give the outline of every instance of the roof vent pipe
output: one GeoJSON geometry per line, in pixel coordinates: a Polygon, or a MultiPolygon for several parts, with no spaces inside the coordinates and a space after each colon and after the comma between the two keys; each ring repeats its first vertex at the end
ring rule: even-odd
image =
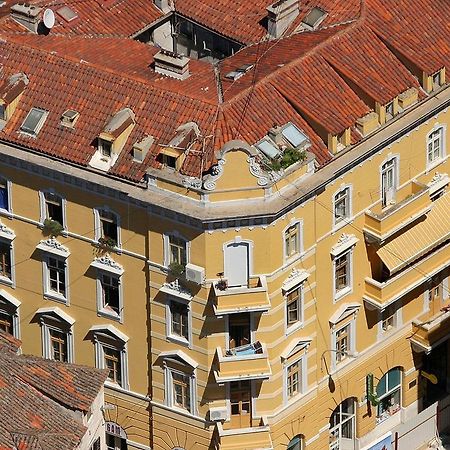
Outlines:
{"type": "Polygon", "coordinates": [[[40,15],[42,8],[32,5],[24,3],[19,3],[11,6],[11,16],[15,21],[19,23],[25,27],[30,31],[37,34],[40,21],[40,15]]]}
{"type": "Polygon", "coordinates": [[[268,15],[268,31],[269,37],[273,39],[280,38],[282,35],[293,22],[299,13],[299,0],[278,0],[278,1],[267,7],[268,15]]]}
{"type": "Polygon", "coordinates": [[[171,77],[178,79],[183,80],[189,77],[189,58],[166,50],[162,50],[154,55],[154,62],[155,72],[171,77]]]}

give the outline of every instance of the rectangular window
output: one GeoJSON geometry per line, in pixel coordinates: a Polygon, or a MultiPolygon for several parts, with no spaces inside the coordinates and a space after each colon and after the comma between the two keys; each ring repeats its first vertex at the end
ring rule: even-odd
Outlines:
{"type": "Polygon", "coordinates": [[[101,446],[100,437],[98,437],[94,442],[91,447],[91,450],[101,450],[101,446]]]}
{"type": "Polygon", "coordinates": [[[104,363],[104,367],[109,370],[108,376],[108,380],[121,386],[122,381],[122,377],[121,372],[122,368],[121,363],[121,353],[119,350],[104,346],[103,345],[104,363]]]}
{"type": "Polygon", "coordinates": [[[28,134],[35,136],[38,134],[44,123],[48,114],[47,111],[36,108],[32,108],[29,112],[21,126],[20,125],[20,130],[28,134]]]}
{"type": "Polygon", "coordinates": [[[63,213],[63,201],[61,197],[56,194],[48,192],[44,192],[45,210],[45,218],[56,221],[60,224],[64,226],[63,213]]]}
{"type": "Polygon", "coordinates": [[[385,111],[386,109],[386,119],[388,120],[393,118],[394,114],[394,103],[392,102],[388,102],[390,103],[386,104],[385,111]]]}
{"type": "Polygon", "coordinates": [[[9,197],[7,180],[3,178],[0,178],[0,209],[4,210],[9,211],[9,197]]]}
{"type": "Polygon", "coordinates": [[[350,216],[350,188],[345,188],[336,194],[334,198],[334,223],[336,224],[340,223],[344,219],[350,216]]]}
{"type": "Polygon", "coordinates": [[[4,103],[0,103],[0,120],[6,120],[6,105],[4,103]]]}
{"type": "Polygon", "coordinates": [[[348,353],[350,350],[350,323],[344,327],[340,329],[335,332],[335,337],[336,341],[335,346],[335,351],[336,355],[335,357],[336,363],[342,362],[344,360],[348,357],[348,353]]]}
{"type": "Polygon", "coordinates": [[[397,167],[396,158],[392,158],[384,164],[381,169],[381,186],[382,202],[382,206],[385,207],[391,204],[395,203],[395,196],[397,188],[397,167]]]}
{"type": "Polygon", "coordinates": [[[396,313],[394,305],[389,305],[382,311],[381,316],[381,324],[382,330],[383,332],[387,332],[395,328],[396,324],[396,313]]]}
{"type": "Polygon", "coordinates": [[[286,302],[287,314],[287,325],[288,327],[302,320],[301,313],[302,313],[301,308],[301,289],[300,287],[292,291],[287,294],[286,302]]]}
{"type": "Polygon", "coordinates": [[[172,371],[173,395],[173,402],[174,406],[177,406],[187,410],[187,411],[191,411],[190,386],[190,376],[182,373],[172,371]]]}
{"type": "Polygon", "coordinates": [[[112,153],[112,142],[102,139],[99,138],[98,141],[98,149],[103,157],[110,158],[112,153]]]}
{"type": "Polygon", "coordinates": [[[187,304],[175,301],[170,301],[171,327],[171,334],[189,340],[189,310],[187,304]]]}
{"type": "Polygon", "coordinates": [[[287,395],[289,399],[300,393],[302,389],[301,386],[302,375],[301,372],[302,371],[301,364],[301,360],[288,366],[287,371],[287,395]]]}
{"type": "Polygon", "coordinates": [[[120,303],[119,282],[119,278],[116,276],[108,274],[101,274],[101,278],[100,280],[101,284],[102,296],[102,307],[107,310],[117,315],[120,315],[120,303]]]}
{"type": "Polygon", "coordinates": [[[300,248],[299,229],[299,224],[295,224],[287,229],[284,236],[285,246],[285,253],[286,259],[300,252],[300,248]]]}
{"type": "Polygon", "coordinates": [[[113,246],[117,245],[118,241],[118,225],[117,216],[113,212],[102,210],[99,211],[100,229],[100,236],[102,239],[110,241],[113,246]]]}
{"type": "Polygon", "coordinates": [[[337,293],[342,290],[346,288],[350,287],[350,259],[352,253],[348,252],[336,258],[334,262],[335,268],[335,292],[337,293]]]}
{"type": "Polygon", "coordinates": [[[14,325],[13,322],[13,316],[4,311],[0,311],[0,330],[1,330],[8,334],[13,335],[13,329],[14,325]]]}
{"type": "Polygon", "coordinates": [[[432,132],[428,135],[427,144],[427,159],[428,165],[439,159],[443,157],[443,129],[442,127],[432,132]]]}
{"type": "Polygon", "coordinates": [[[11,281],[12,275],[11,268],[12,270],[11,261],[11,246],[9,242],[4,242],[0,241],[0,277],[6,278],[11,281]]]}
{"type": "Polygon", "coordinates": [[[63,259],[49,256],[47,260],[47,271],[48,277],[47,284],[47,293],[52,293],[65,298],[66,296],[66,261],[63,259]]]}
{"type": "Polygon", "coordinates": [[[68,350],[67,352],[68,342],[67,333],[62,332],[62,331],[50,328],[49,330],[50,340],[50,355],[51,359],[58,361],[64,362],[68,362],[68,350]]]}
{"type": "Polygon", "coordinates": [[[169,264],[178,263],[176,264],[186,265],[187,261],[186,252],[186,241],[182,238],[174,236],[169,236],[169,264]]]}

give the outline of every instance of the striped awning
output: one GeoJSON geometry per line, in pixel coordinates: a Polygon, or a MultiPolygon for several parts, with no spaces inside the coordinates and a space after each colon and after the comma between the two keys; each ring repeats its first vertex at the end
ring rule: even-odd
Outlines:
{"type": "Polygon", "coordinates": [[[388,242],[376,252],[386,266],[391,274],[401,269],[447,240],[450,236],[450,194],[447,194],[435,201],[431,210],[427,215],[426,219],[420,222],[402,234],[388,242]]]}

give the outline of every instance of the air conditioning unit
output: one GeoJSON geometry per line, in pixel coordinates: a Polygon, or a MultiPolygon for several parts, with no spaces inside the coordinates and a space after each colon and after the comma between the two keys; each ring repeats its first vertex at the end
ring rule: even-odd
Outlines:
{"type": "Polygon", "coordinates": [[[186,266],[185,271],[185,276],[187,281],[190,281],[200,285],[201,284],[203,284],[205,277],[205,270],[203,267],[197,266],[193,264],[188,263],[186,266]]]}
{"type": "Polygon", "coordinates": [[[209,417],[211,421],[224,421],[226,420],[228,415],[226,407],[216,407],[214,408],[210,408],[209,411],[209,417]]]}

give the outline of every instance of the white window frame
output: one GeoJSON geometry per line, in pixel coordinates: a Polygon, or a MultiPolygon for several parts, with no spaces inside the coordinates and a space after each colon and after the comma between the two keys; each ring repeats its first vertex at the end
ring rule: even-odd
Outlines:
{"type": "Polygon", "coordinates": [[[433,168],[439,164],[445,159],[446,155],[446,124],[436,124],[429,132],[426,137],[426,166],[427,170],[433,168]],[[430,156],[429,147],[430,144],[436,140],[431,138],[433,134],[438,133],[436,132],[440,132],[440,139],[439,137],[440,145],[439,156],[433,157],[430,161],[429,156],[430,156]]]}
{"type": "Polygon", "coordinates": [[[42,356],[47,359],[53,359],[52,354],[50,330],[54,330],[66,335],[67,343],[67,363],[74,363],[74,346],[73,327],[75,320],[63,313],[64,315],[59,315],[57,311],[50,311],[50,308],[45,308],[37,311],[39,315],[39,321],[41,328],[42,356]]]}
{"type": "Polygon", "coordinates": [[[344,438],[354,440],[356,435],[356,403],[355,399],[351,398],[348,400],[352,401],[353,407],[353,414],[342,412],[342,405],[347,399],[340,403],[332,413],[330,417],[330,432],[329,430],[330,438],[330,443],[329,450],[341,450],[341,439],[343,439],[342,434],[343,424],[350,422],[352,423],[352,434],[351,438],[344,438]],[[336,410],[340,417],[339,423],[331,428],[331,419],[336,410]],[[331,441],[331,437],[333,436],[337,430],[337,441],[331,441]],[[343,418],[344,415],[348,415],[348,417],[343,418]]]}
{"type": "Polygon", "coordinates": [[[120,322],[121,324],[123,321],[123,296],[122,275],[114,271],[109,271],[106,267],[101,269],[99,267],[97,270],[96,287],[97,311],[98,315],[106,317],[120,322]],[[104,275],[116,278],[118,282],[119,309],[119,313],[117,314],[109,308],[105,307],[104,302],[103,291],[103,275],[104,275]]]}
{"type": "Polygon", "coordinates": [[[16,235],[12,235],[11,238],[7,237],[0,237],[0,242],[6,244],[4,245],[9,245],[10,262],[11,268],[10,270],[11,274],[10,278],[6,277],[7,276],[0,275],[0,283],[8,286],[15,287],[15,271],[14,248],[14,243],[13,241],[16,235]]]}
{"type": "Polygon", "coordinates": [[[171,262],[170,242],[170,238],[172,237],[183,240],[185,244],[186,264],[190,263],[190,241],[178,232],[174,230],[173,232],[167,233],[163,235],[163,249],[164,253],[163,258],[163,263],[164,267],[168,268],[171,262]]]}
{"type": "Polygon", "coordinates": [[[356,351],[356,315],[354,318],[349,321],[346,321],[340,324],[337,324],[332,327],[331,344],[331,352],[332,370],[336,370],[339,366],[344,365],[348,362],[349,358],[355,355],[356,351]],[[348,338],[348,348],[346,352],[347,354],[343,360],[339,361],[338,360],[336,348],[337,344],[337,333],[347,327],[349,327],[348,338]]]}
{"type": "MultiPolygon", "coordinates": [[[[103,369],[107,369],[104,356],[104,349],[105,347],[113,349],[120,352],[121,378],[121,385],[115,383],[108,379],[105,382],[106,385],[117,386],[125,390],[129,390],[128,365],[127,343],[128,337],[125,341],[109,333],[107,334],[102,330],[99,329],[94,331],[95,364],[97,368],[103,369]]],[[[105,326],[105,330],[109,330],[110,326],[105,326]]]]}
{"type": "Polygon", "coordinates": [[[394,370],[398,370],[400,373],[400,381],[398,385],[391,389],[387,389],[385,393],[379,397],[378,396],[379,403],[377,407],[376,416],[377,424],[381,423],[400,411],[402,407],[402,391],[403,375],[403,371],[398,367],[394,367],[384,374],[382,378],[386,377],[386,388],[388,388],[388,381],[389,373],[394,370]],[[382,400],[390,396],[393,396],[399,390],[399,408],[391,414],[391,412],[384,416],[379,416],[379,409],[382,400]]]}
{"type": "Polygon", "coordinates": [[[165,363],[164,366],[165,394],[165,404],[175,410],[181,411],[193,415],[197,415],[196,406],[196,400],[197,396],[196,389],[196,369],[191,369],[189,368],[185,371],[174,368],[165,363]],[[190,381],[189,391],[190,393],[190,406],[189,410],[181,407],[175,404],[174,399],[174,394],[173,373],[181,374],[181,375],[189,377],[190,381]]]}
{"type": "Polygon", "coordinates": [[[48,116],[49,112],[41,108],[32,107],[27,114],[27,115],[23,121],[19,128],[20,132],[29,136],[36,137],[39,133],[45,123],[46,120],[48,116]],[[33,131],[25,130],[22,128],[24,125],[29,116],[33,110],[35,110],[43,113],[35,127],[33,131]]]}
{"type": "Polygon", "coordinates": [[[189,301],[172,296],[167,295],[166,300],[166,336],[168,340],[173,341],[179,344],[186,346],[191,349],[192,345],[192,310],[191,305],[189,301]],[[183,305],[187,307],[188,333],[188,337],[187,339],[183,336],[178,335],[172,332],[172,319],[173,321],[171,306],[173,302],[183,305]]]}
{"type": "Polygon", "coordinates": [[[11,217],[12,215],[13,210],[12,205],[12,185],[11,181],[7,178],[3,176],[0,176],[0,182],[3,182],[5,185],[7,196],[8,205],[7,209],[1,208],[0,209],[0,214],[3,214],[7,216],[7,217],[11,217]]]}
{"type": "Polygon", "coordinates": [[[307,353],[305,352],[301,356],[291,360],[287,360],[284,364],[283,372],[284,386],[283,392],[284,396],[284,403],[287,404],[290,402],[293,402],[302,397],[302,395],[306,392],[307,388],[307,353]],[[293,395],[294,396],[289,397],[288,374],[289,368],[295,364],[299,364],[300,375],[299,384],[300,388],[298,393],[293,395]]]}
{"type": "Polygon", "coordinates": [[[354,245],[346,250],[336,255],[333,255],[333,263],[332,267],[333,279],[333,284],[334,302],[339,300],[353,291],[353,257],[354,245]],[[341,258],[346,256],[347,260],[347,269],[348,285],[341,289],[337,289],[336,270],[336,261],[341,258]]]}
{"type": "Polygon", "coordinates": [[[398,329],[402,324],[401,306],[394,303],[392,303],[385,308],[385,310],[379,310],[378,334],[379,339],[383,339],[382,338],[398,329]],[[393,323],[390,329],[384,330],[383,327],[383,315],[388,308],[393,308],[394,310],[392,315],[393,323]]]}
{"type": "Polygon", "coordinates": [[[293,260],[303,253],[303,238],[302,234],[303,226],[303,220],[294,220],[283,229],[282,237],[283,241],[282,243],[283,247],[283,255],[284,263],[288,262],[293,260]],[[294,227],[296,227],[297,237],[296,243],[297,251],[290,255],[287,254],[286,237],[287,232],[294,227]]]}
{"type": "Polygon", "coordinates": [[[339,229],[339,228],[348,224],[352,217],[352,185],[343,185],[339,190],[334,193],[333,198],[333,230],[339,229]],[[337,221],[336,211],[337,196],[347,191],[346,197],[346,215],[337,221]]]}
{"type": "Polygon", "coordinates": [[[69,288],[70,284],[69,281],[69,273],[68,262],[67,257],[61,256],[48,252],[46,252],[43,257],[43,294],[45,298],[57,301],[67,305],[69,305],[69,288]],[[55,259],[64,263],[65,277],[65,296],[59,293],[52,290],[50,286],[50,275],[49,262],[50,258],[55,259]]]}
{"type": "Polygon", "coordinates": [[[284,320],[285,326],[285,334],[287,335],[302,327],[304,323],[304,283],[302,282],[291,288],[284,293],[284,300],[285,322],[284,320]],[[299,296],[297,302],[298,302],[299,320],[289,326],[288,322],[288,295],[295,291],[299,289],[299,296]]]}
{"type": "Polygon", "coordinates": [[[107,206],[100,206],[102,207],[97,207],[93,209],[94,215],[94,239],[97,243],[102,236],[103,238],[103,234],[102,223],[100,218],[101,214],[101,211],[111,214],[115,217],[116,224],[117,230],[117,240],[116,244],[115,249],[119,249],[122,247],[121,236],[121,226],[120,215],[107,206]]]}
{"type": "Polygon", "coordinates": [[[60,198],[61,202],[62,214],[63,223],[61,224],[64,230],[67,231],[67,224],[66,207],[67,203],[65,197],[60,194],[52,189],[47,189],[39,192],[40,212],[40,223],[43,224],[45,220],[49,218],[47,214],[47,202],[45,196],[47,194],[52,194],[60,198]]]}
{"type": "Polygon", "coordinates": [[[12,327],[13,335],[16,339],[20,339],[20,308],[21,302],[11,295],[2,289],[0,289],[0,312],[11,317],[12,321],[12,327]]]}
{"type": "Polygon", "coordinates": [[[381,204],[383,208],[388,208],[391,204],[395,203],[395,195],[398,190],[400,182],[399,178],[400,168],[400,155],[394,155],[390,154],[380,165],[379,169],[380,181],[380,198],[381,204]],[[394,193],[393,198],[388,202],[384,203],[383,182],[383,168],[387,163],[391,162],[392,160],[394,164],[394,193]]]}

